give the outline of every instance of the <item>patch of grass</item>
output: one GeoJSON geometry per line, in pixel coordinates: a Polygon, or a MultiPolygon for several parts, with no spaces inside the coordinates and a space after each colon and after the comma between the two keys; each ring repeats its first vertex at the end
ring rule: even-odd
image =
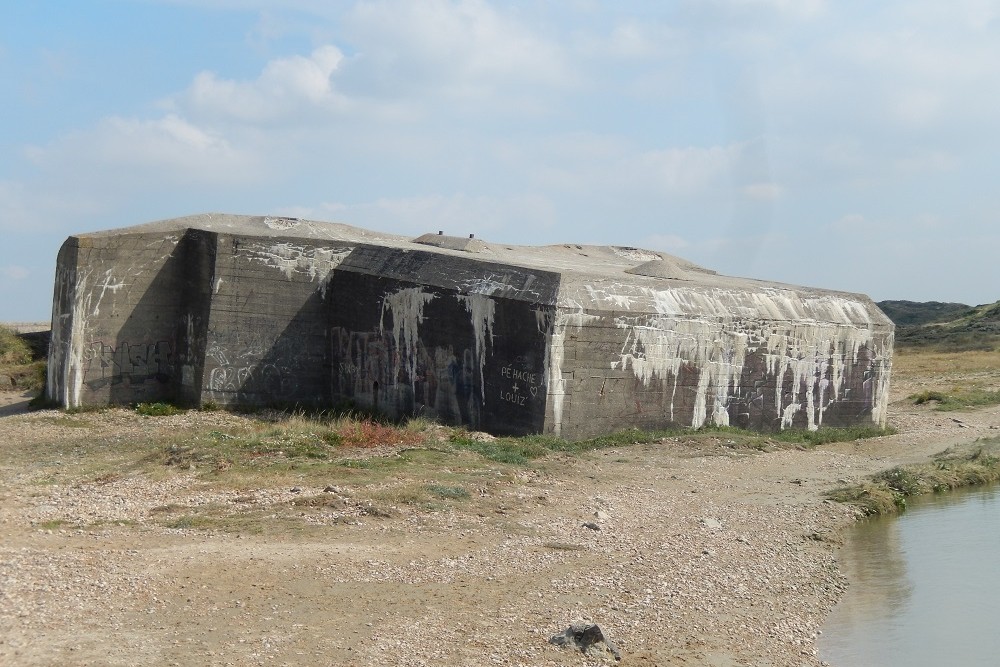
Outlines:
{"type": "Polygon", "coordinates": [[[829,499],[859,507],[865,515],[889,514],[905,510],[908,498],[928,493],[939,492],[1000,481],[1000,457],[996,454],[1000,439],[984,440],[974,451],[963,453],[945,452],[930,463],[895,467],[881,472],[859,485],[838,488],[828,494],[829,499]]]}
{"type": "Polygon", "coordinates": [[[799,429],[786,429],[773,434],[773,438],[780,442],[798,444],[809,447],[838,442],[848,442],[861,439],[866,439],[896,434],[896,430],[890,427],[882,428],[871,426],[854,426],[852,427],[836,428],[824,427],[811,431],[799,429]]]}
{"type": "Polygon", "coordinates": [[[565,440],[550,436],[526,436],[515,438],[476,439],[466,432],[455,431],[450,439],[453,446],[475,452],[492,461],[515,465],[524,465],[534,460],[556,452],[577,455],[600,449],[630,446],[638,444],[661,443],[671,439],[682,438],[693,440],[725,436],[730,446],[765,450],[779,443],[810,447],[824,444],[876,437],[895,434],[895,429],[864,426],[844,428],[821,428],[815,431],[788,429],[772,433],[762,433],[724,426],[707,426],[700,429],[679,428],[654,431],[629,429],[603,436],[579,440],[565,440]]]}
{"type": "Polygon", "coordinates": [[[0,326],[0,374],[7,376],[13,384],[13,388],[19,391],[41,391],[45,387],[46,371],[47,365],[45,359],[35,355],[31,345],[21,336],[14,331],[4,326],[0,326]]]}
{"type": "Polygon", "coordinates": [[[429,484],[426,488],[429,493],[438,498],[449,500],[464,500],[470,498],[470,493],[464,487],[458,486],[450,486],[438,484],[429,484]]]}
{"type": "Polygon", "coordinates": [[[140,403],[136,405],[135,410],[138,415],[153,417],[164,416],[171,416],[179,414],[183,412],[183,410],[172,404],[164,402],[155,402],[151,403],[140,403]]]}
{"type": "Polygon", "coordinates": [[[523,465],[547,454],[551,451],[536,440],[525,438],[502,438],[487,440],[474,439],[467,434],[458,432],[451,437],[451,443],[456,447],[474,452],[489,460],[504,464],[523,465]]]}
{"type": "Polygon", "coordinates": [[[93,427],[93,423],[85,419],[76,418],[69,415],[61,415],[59,416],[46,416],[38,419],[38,423],[47,423],[55,426],[67,428],[89,428],[93,427]]]}
{"type": "Polygon", "coordinates": [[[273,509],[232,512],[228,508],[217,506],[200,507],[197,513],[190,513],[177,516],[165,516],[158,523],[165,528],[212,531],[250,535],[301,533],[310,529],[298,516],[274,513],[273,509]]]}
{"type": "Polygon", "coordinates": [[[31,363],[32,359],[32,351],[30,347],[16,332],[9,328],[4,326],[0,326],[0,366],[12,366],[25,365],[31,363]]]}
{"type": "Polygon", "coordinates": [[[83,405],[66,408],[65,413],[71,415],[89,413],[102,413],[109,410],[111,406],[98,404],[90,404],[86,405],[83,405]]]}
{"type": "Polygon", "coordinates": [[[914,404],[919,405],[927,403],[936,403],[935,410],[942,411],[953,411],[981,407],[986,407],[1000,404],[1000,391],[990,391],[977,388],[964,389],[957,388],[951,393],[932,390],[926,390],[910,396],[909,398],[914,404]]]}

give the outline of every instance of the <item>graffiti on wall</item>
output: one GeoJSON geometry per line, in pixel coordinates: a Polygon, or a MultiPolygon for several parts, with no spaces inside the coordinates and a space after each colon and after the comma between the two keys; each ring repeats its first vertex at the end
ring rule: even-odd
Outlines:
{"type": "Polygon", "coordinates": [[[174,372],[174,350],[171,342],[163,340],[155,343],[137,343],[121,342],[114,346],[95,340],[84,352],[85,384],[92,389],[127,382],[132,383],[156,380],[162,383],[169,382],[174,372]]]}
{"type": "Polygon", "coordinates": [[[308,351],[306,343],[307,335],[292,336],[283,331],[275,333],[273,324],[262,318],[247,318],[239,327],[218,329],[210,334],[206,354],[205,388],[217,399],[223,398],[217,394],[239,394],[242,400],[253,394],[263,402],[293,401],[298,399],[302,379],[315,364],[314,355],[308,351]]]}
{"type": "Polygon", "coordinates": [[[479,365],[477,356],[471,347],[457,350],[452,346],[428,346],[417,337],[408,341],[380,331],[355,332],[337,326],[332,332],[333,357],[337,360],[334,370],[333,394],[350,398],[365,406],[397,415],[421,414],[448,421],[478,425],[481,404],[477,371],[479,365]]]}
{"type": "Polygon", "coordinates": [[[540,391],[540,375],[519,359],[512,363],[501,367],[499,376],[503,382],[499,383],[498,398],[514,405],[523,407],[538,399],[540,391]]]}

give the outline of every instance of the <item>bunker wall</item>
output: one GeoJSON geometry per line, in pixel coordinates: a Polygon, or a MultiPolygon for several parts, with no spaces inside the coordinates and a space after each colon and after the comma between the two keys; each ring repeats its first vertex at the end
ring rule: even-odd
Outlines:
{"type": "Polygon", "coordinates": [[[409,252],[371,246],[360,248],[335,270],[330,282],[333,385],[333,402],[348,402],[397,417],[420,416],[500,434],[538,433],[544,428],[547,338],[558,280],[553,274],[426,252],[409,252]]]}
{"type": "Polygon", "coordinates": [[[210,317],[206,327],[202,392],[202,400],[222,405],[292,405],[327,406],[331,400],[331,374],[329,330],[330,308],[329,279],[333,270],[354,250],[353,246],[335,242],[309,242],[299,238],[259,238],[219,234],[216,243],[210,317]]]}
{"type": "Polygon", "coordinates": [[[574,439],[634,426],[646,429],[727,425],[762,431],[860,424],[885,425],[892,342],[892,328],[760,320],[695,319],[655,314],[561,311],[553,333],[549,432],[574,439]]]}
{"type": "Polygon", "coordinates": [[[120,237],[72,237],[63,244],[58,260],[53,311],[53,337],[48,389],[48,397],[68,406],[178,400],[180,393],[179,361],[188,356],[184,324],[193,310],[208,305],[199,295],[199,275],[204,266],[196,246],[179,234],[136,234],[120,237]]]}

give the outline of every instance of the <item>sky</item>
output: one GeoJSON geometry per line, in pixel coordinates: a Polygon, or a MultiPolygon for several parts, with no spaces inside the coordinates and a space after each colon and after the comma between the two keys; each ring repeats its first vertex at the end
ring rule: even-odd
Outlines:
{"type": "Polygon", "coordinates": [[[0,321],[44,321],[50,318],[55,257],[69,235],[206,212],[288,216],[340,222],[405,236],[436,232],[527,245],[567,243],[637,246],[672,253],[724,274],[866,294],[873,298],[986,304],[1000,298],[1000,0],[524,0],[365,0],[39,0],[3,3],[0,19],[0,321]]]}

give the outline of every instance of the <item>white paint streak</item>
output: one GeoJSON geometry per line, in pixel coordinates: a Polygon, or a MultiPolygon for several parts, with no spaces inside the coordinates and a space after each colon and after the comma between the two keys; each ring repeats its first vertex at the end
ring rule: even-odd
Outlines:
{"type": "MultiPolygon", "coordinates": [[[[605,312],[616,328],[624,331],[619,359],[608,360],[611,370],[630,370],[645,387],[654,382],[673,382],[669,408],[672,422],[678,378],[684,368],[697,373],[691,427],[700,427],[706,424],[729,425],[729,397],[738,395],[749,349],[763,349],[767,373],[774,385],[775,417],[784,429],[793,425],[796,416],[804,414],[807,428],[814,430],[822,426],[824,413],[834,401],[842,400],[852,373],[865,373],[878,366],[876,386],[869,387],[874,423],[885,424],[892,342],[875,341],[875,325],[865,303],[845,295],[800,293],[792,290],[769,287],[752,290],[689,288],[654,289],[636,285],[584,285],[561,297],[559,305],[581,313],[587,308],[605,312]],[[859,352],[867,347],[873,356],[872,365],[866,365],[859,352]],[[629,309],[635,314],[614,315],[609,307],[629,309]],[[787,399],[785,380],[790,381],[792,400],[787,399]]],[[[552,372],[561,368],[565,329],[558,321],[554,334],[552,372]]],[[[562,388],[553,374],[553,387],[562,388]]]]}
{"type": "Polygon", "coordinates": [[[93,308],[92,315],[96,317],[100,314],[100,304],[109,289],[114,295],[125,285],[125,281],[113,282],[113,269],[107,269],[105,273],[103,280],[97,287],[101,290],[96,303],[93,308]]]}
{"type": "Polygon", "coordinates": [[[523,279],[523,285],[512,284],[512,274],[499,274],[491,273],[483,277],[464,281],[460,286],[460,291],[469,294],[479,294],[489,296],[531,295],[536,299],[540,298],[539,292],[530,288],[537,282],[536,276],[529,274],[523,279]]]}
{"type": "Polygon", "coordinates": [[[436,297],[435,295],[423,292],[418,286],[401,290],[383,298],[382,315],[379,326],[380,332],[384,333],[384,316],[387,310],[392,316],[392,333],[396,348],[394,377],[398,377],[401,364],[405,356],[408,376],[414,386],[417,379],[418,335],[419,326],[423,321],[424,306],[436,297]]]}
{"type": "Polygon", "coordinates": [[[557,307],[546,362],[546,373],[548,380],[548,395],[551,399],[553,411],[553,433],[557,436],[561,435],[564,399],[567,392],[566,387],[566,381],[563,376],[563,364],[565,352],[565,341],[567,330],[571,327],[575,327],[578,332],[586,325],[601,320],[600,316],[585,313],[582,307],[570,301],[567,305],[575,310],[565,310],[557,307]]]}
{"type": "Polygon", "coordinates": [[[284,242],[280,242],[269,246],[249,244],[244,248],[250,261],[257,261],[280,270],[288,280],[292,280],[295,274],[307,276],[312,283],[318,280],[322,283],[333,270],[350,255],[354,247],[340,248],[330,248],[300,245],[284,242]]]}
{"type": "Polygon", "coordinates": [[[599,289],[591,285],[586,285],[585,287],[591,300],[597,303],[602,303],[607,305],[614,309],[619,310],[623,309],[630,310],[635,297],[618,292],[613,286],[607,289],[599,289]]]}
{"type": "Polygon", "coordinates": [[[480,369],[481,401],[485,405],[485,378],[486,340],[488,335],[491,348],[493,344],[493,328],[495,313],[495,300],[481,294],[457,295],[457,297],[464,305],[471,318],[475,336],[475,343],[480,369]]]}
{"type": "Polygon", "coordinates": [[[67,407],[80,407],[84,377],[84,363],[85,339],[87,331],[87,317],[90,312],[93,293],[87,286],[91,270],[77,270],[71,310],[68,315],[72,320],[70,340],[65,342],[66,357],[64,370],[63,385],[67,393],[65,403],[67,407]]]}

